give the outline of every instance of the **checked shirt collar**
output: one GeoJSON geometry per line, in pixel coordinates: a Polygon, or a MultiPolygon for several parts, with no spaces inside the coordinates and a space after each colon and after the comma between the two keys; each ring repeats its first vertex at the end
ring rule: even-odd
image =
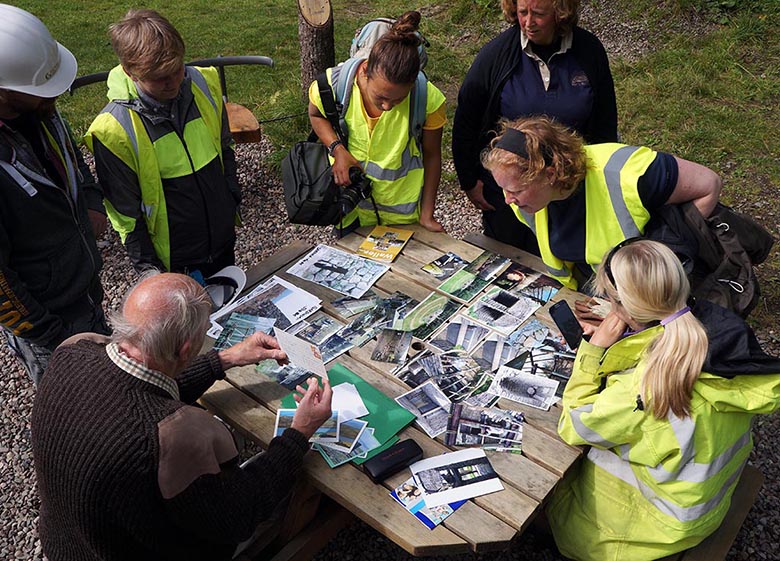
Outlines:
{"type": "Polygon", "coordinates": [[[158,371],[149,368],[123,353],[117,343],[111,343],[106,346],[106,351],[108,356],[116,366],[132,376],[166,391],[173,399],[180,400],[180,396],[178,386],[173,379],[158,371]]]}

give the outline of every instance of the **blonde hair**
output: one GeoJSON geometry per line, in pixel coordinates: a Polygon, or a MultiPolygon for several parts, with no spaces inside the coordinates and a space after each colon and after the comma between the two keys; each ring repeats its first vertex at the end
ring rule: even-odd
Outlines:
{"type": "MultiPolygon", "coordinates": [[[[657,322],[685,308],[690,292],[690,286],[683,268],[675,254],[663,244],[648,240],[637,240],[606,256],[598,271],[595,283],[598,291],[606,294],[615,302],[619,302],[631,318],[642,324],[657,322]],[[614,283],[610,281],[608,271],[611,271],[614,283]]],[[[645,363],[641,384],[641,393],[654,416],[659,419],[665,418],[670,411],[679,418],[690,416],[692,389],[701,372],[708,348],[707,336],[703,326],[689,311],[667,323],[659,335],[648,347],[643,358],[645,363]]]]}
{"type": "Polygon", "coordinates": [[[144,9],[140,10],[130,10],[123,19],[109,26],[109,34],[112,47],[126,72],[131,76],[140,80],[171,74],[179,70],[183,64],[185,49],[182,37],[169,21],[154,10],[144,9]]]}
{"type": "MultiPolygon", "coordinates": [[[[580,0],[549,0],[555,12],[557,25],[556,31],[559,36],[565,36],[577,26],[579,18],[580,8],[580,0]]],[[[505,20],[511,24],[515,24],[518,20],[517,13],[517,0],[501,0],[501,7],[505,20]]]]}
{"type": "Polygon", "coordinates": [[[500,167],[513,167],[521,181],[532,182],[544,174],[547,167],[553,167],[555,172],[555,186],[563,192],[573,191],[585,178],[587,167],[587,159],[582,138],[578,134],[546,117],[535,117],[521,118],[511,121],[503,119],[499,124],[499,136],[493,139],[481,154],[481,163],[485,169],[492,171],[500,167]],[[524,132],[528,159],[496,146],[509,128],[524,132]]]}

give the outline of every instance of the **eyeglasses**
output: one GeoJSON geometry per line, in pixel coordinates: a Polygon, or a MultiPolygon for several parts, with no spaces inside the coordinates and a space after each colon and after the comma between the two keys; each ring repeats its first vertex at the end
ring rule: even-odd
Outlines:
{"type": "Polygon", "coordinates": [[[631,244],[644,239],[643,237],[632,237],[622,241],[611,249],[605,261],[603,266],[608,279],[615,289],[618,289],[611,269],[611,262],[617,251],[631,244]]]}

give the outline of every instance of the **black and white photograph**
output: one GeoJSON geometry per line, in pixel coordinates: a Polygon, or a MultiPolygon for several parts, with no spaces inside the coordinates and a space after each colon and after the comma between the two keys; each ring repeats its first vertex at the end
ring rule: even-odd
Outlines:
{"type": "Polygon", "coordinates": [[[371,356],[372,360],[383,362],[399,364],[403,363],[406,359],[412,339],[412,333],[388,328],[380,330],[377,340],[376,346],[371,356]]]}
{"type": "Polygon", "coordinates": [[[522,452],[522,442],[524,417],[521,412],[490,407],[476,407],[460,403],[452,405],[445,441],[448,446],[477,447],[498,451],[518,453],[522,452]]]}
{"type": "Polygon", "coordinates": [[[504,488],[483,449],[478,448],[466,449],[424,459],[414,463],[410,467],[416,483],[423,489],[426,506],[431,507],[467,499],[501,490],[504,488]]]}
{"type": "MultiPolygon", "coordinates": [[[[531,374],[524,369],[518,369],[503,365],[497,372],[491,386],[490,391],[504,398],[526,405],[547,411],[557,400],[556,393],[560,383],[556,380],[538,375],[531,374]]],[[[530,352],[525,352],[526,359],[525,366],[530,363],[530,352]]]]}
{"type": "Polygon", "coordinates": [[[507,336],[530,317],[541,306],[537,302],[521,295],[509,292],[498,287],[493,287],[468,308],[466,312],[467,317],[479,322],[507,336]]]}
{"type": "Polygon", "coordinates": [[[439,353],[424,350],[395,375],[413,388],[432,380],[452,402],[466,401],[474,405],[489,405],[497,399],[494,395],[486,393],[492,381],[492,374],[482,369],[476,361],[464,351],[455,351],[439,353]]]}
{"type": "Polygon", "coordinates": [[[342,294],[356,298],[362,297],[389,268],[387,265],[381,264],[368,259],[323,245],[318,245],[315,249],[288,269],[287,272],[298,277],[324,286],[342,294]]]}
{"type": "Polygon", "coordinates": [[[455,349],[460,349],[470,352],[476,348],[489,331],[486,327],[471,320],[460,314],[451,319],[451,321],[443,326],[429,341],[429,345],[441,351],[449,351],[455,349]]]}
{"type": "Polygon", "coordinates": [[[477,363],[484,369],[493,372],[514,358],[522,352],[522,348],[511,344],[508,337],[496,332],[490,332],[488,335],[472,354],[477,363]]]}
{"type": "Polygon", "coordinates": [[[429,381],[395,398],[397,403],[415,415],[417,424],[432,439],[446,431],[451,403],[440,389],[433,382],[429,381]]]}

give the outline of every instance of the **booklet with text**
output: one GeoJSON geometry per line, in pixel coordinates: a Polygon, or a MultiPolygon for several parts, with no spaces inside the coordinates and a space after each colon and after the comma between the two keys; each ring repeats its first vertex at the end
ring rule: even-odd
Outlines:
{"type": "Polygon", "coordinates": [[[391,263],[396,257],[407,242],[413,236],[413,231],[379,225],[374,228],[363,242],[358,248],[357,253],[367,258],[385,263],[391,263]]]}

